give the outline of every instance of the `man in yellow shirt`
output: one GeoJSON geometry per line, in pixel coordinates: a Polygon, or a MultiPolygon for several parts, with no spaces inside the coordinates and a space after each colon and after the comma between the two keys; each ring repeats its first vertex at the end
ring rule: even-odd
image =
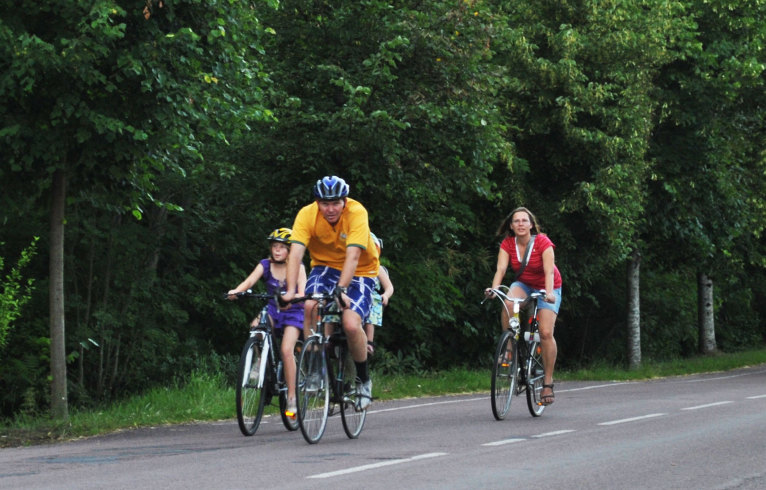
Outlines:
{"type": "MultiPolygon", "coordinates": [[[[352,357],[356,365],[358,389],[361,394],[360,409],[366,409],[372,401],[371,386],[367,364],[367,340],[363,327],[363,321],[369,314],[372,300],[371,296],[379,270],[379,254],[371,236],[367,211],[362,204],[348,197],[349,186],[343,179],[335,176],[327,176],[317,182],[313,189],[315,201],[301,209],[295,219],[292,229],[290,253],[287,272],[287,292],[281,297],[286,302],[294,298],[300,265],[307,248],[311,257],[311,269],[305,289],[306,295],[318,292],[337,292],[343,301],[342,323],[352,357]]],[[[316,301],[305,301],[304,334],[316,321],[316,301]]]]}

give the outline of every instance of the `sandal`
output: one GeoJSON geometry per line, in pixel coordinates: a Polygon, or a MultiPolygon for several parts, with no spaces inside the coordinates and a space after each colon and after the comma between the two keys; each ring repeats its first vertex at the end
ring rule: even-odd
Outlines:
{"type": "Polygon", "coordinates": [[[547,406],[553,404],[555,400],[555,395],[553,390],[554,386],[551,382],[551,384],[543,384],[543,391],[547,388],[551,390],[549,394],[541,394],[540,401],[543,406],[547,406]]]}

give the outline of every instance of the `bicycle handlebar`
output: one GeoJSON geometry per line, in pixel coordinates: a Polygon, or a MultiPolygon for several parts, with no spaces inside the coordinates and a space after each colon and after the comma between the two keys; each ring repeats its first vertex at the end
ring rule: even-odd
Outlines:
{"type": "Polygon", "coordinates": [[[280,306],[302,302],[309,300],[321,301],[322,300],[336,300],[342,307],[346,307],[345,302],[343,301],[339,290],[335,290],[331,293],[321,292],[317,292],[294,298],[289,301],[285,301],[279,296],[277,300],[280,306]]]}
{"type": "Polygon", "coordinates": [[[231,294],[227,293],[223,293],[222,299],[229,299],[230,296],[234,296],[238,298],[243,297],[253,298],[266,300],[274,298],[271,294],[267,293],[256,293],[249,289],[248,290],[231,294]]]}
{"type": "Polygon", "coordinates": [[[520,298],[510,297],[508,294],[510,287],[502,285],[497,288],[488,288],[485,293],[487,295],[484,300],[480,303],[483,304],[490,298],[497,297],[503,300],[515,303],[520,304],[533,299],[537,299],[541,297],[545,297],[546,294],[544,290],[536,291],[533,292],[528,296],[524,298],[520,298]],[[508,292],[503,292],[503,288],[508,292]],[[493,295],[488,295],[487,293],[491,293],[493,295]]]}

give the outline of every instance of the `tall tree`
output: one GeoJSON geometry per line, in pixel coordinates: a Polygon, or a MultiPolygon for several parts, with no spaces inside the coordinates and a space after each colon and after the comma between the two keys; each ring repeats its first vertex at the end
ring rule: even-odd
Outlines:
{"type": "Polygon", "coordinates": [[[243,1],[225,5],[213,0],[166,2],[161,0],[80,2],[73,0],[20,1],[0,7],[0,99],[2,151],[13,171],[34,171],[47,178],[35,180],[34,185],[51,190],[50,219],[50,321],[52,378],[51,407],[53,417],[67,418],[64,301],[64,206],[68,199],[84,195],[95,198],[96,205],[142,217],[146,203],[168,204],[156,201],[155,177],[166,172],[184,173],[189,164],[203,158],[202,146],[209,141],[225,141],[228,132],[243,130],[245,121],[261,119],[265,112],[258,100],[265,80],[259,75],[258,42],[261,31],[252,6],[243,1]]]}
{"type": "MultiPolygon", "coordinates": [[[[641,253],[641,245],[637,240],[645,209],[646,181],[652,167],[647,155],[656,103],[653,98],[654,80],[661,67],[674,58],[669,48],[685,27],[678,2],[657,0],[642,2],[541,1],[504,3],[501,8],[509,12],[511,26],[494,45],[510,70],[504,92],[509,135],[518,150],[517,157],[506,175],[505,196],[510,203],[523,202],[536,209],[560,248],[557,253],[566,282],[575,281],[580,288],[567,288],[563,317],[568,311],[587,311],[599,305],[597,297],[587,293],[591,284],[601,281],[605,270],[622,269],[633,253],[641,253]]],[[[588,342],[588,332],[577,332],[580,342],[588,342]]],[[[628,300],[638,305],[638,296],[628,300]]]]}
{"type": "Polygon", "coordinates": [[[657,162],[650,184],[651,204],[648,216],[651,241],[663,253],[655,255],[654,262],[677,265],[684,264],[696,270],[696,277],[688,277],[688,284],[698,284],[698,344],[704,353],[715,350],[713,314],[712,281],[727,281],[729,277],[742,273],[748,263],[735,249],[756,251],[764,249],[758,237],[764,228],[763,167],[764,124],[766,120],[764,89],[766,66],[763,53],[766,37],[766,2],[759,0],[736,2],[725,0],[705,1],[691,0],[685,3],[687,12],[696,22],[695,37],[679,47],[679,59],[665,68],[658,79],[661,121],[652,138],[652,155],[657,162]],[[659,246],[664,243],[674,243],[673,247],[659,246]]]}

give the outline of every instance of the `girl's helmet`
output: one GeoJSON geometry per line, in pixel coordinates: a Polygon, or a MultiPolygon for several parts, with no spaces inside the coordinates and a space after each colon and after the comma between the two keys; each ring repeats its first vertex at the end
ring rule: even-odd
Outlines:
{"type": "Polygon", "coordinates": [[[271,232],[267,239],[270,243],[273,242],[279,242],[289,244],[292,230],[288,228],[278,228],[271,232]]]}
{"type": "Polygon", "coordinates": [[[347,197],[349,193],[349,186],[342,178],[335,176],[326,176],[316,182],[313,191],[316,198],[322,200],[335,200],[347,197]]]}

